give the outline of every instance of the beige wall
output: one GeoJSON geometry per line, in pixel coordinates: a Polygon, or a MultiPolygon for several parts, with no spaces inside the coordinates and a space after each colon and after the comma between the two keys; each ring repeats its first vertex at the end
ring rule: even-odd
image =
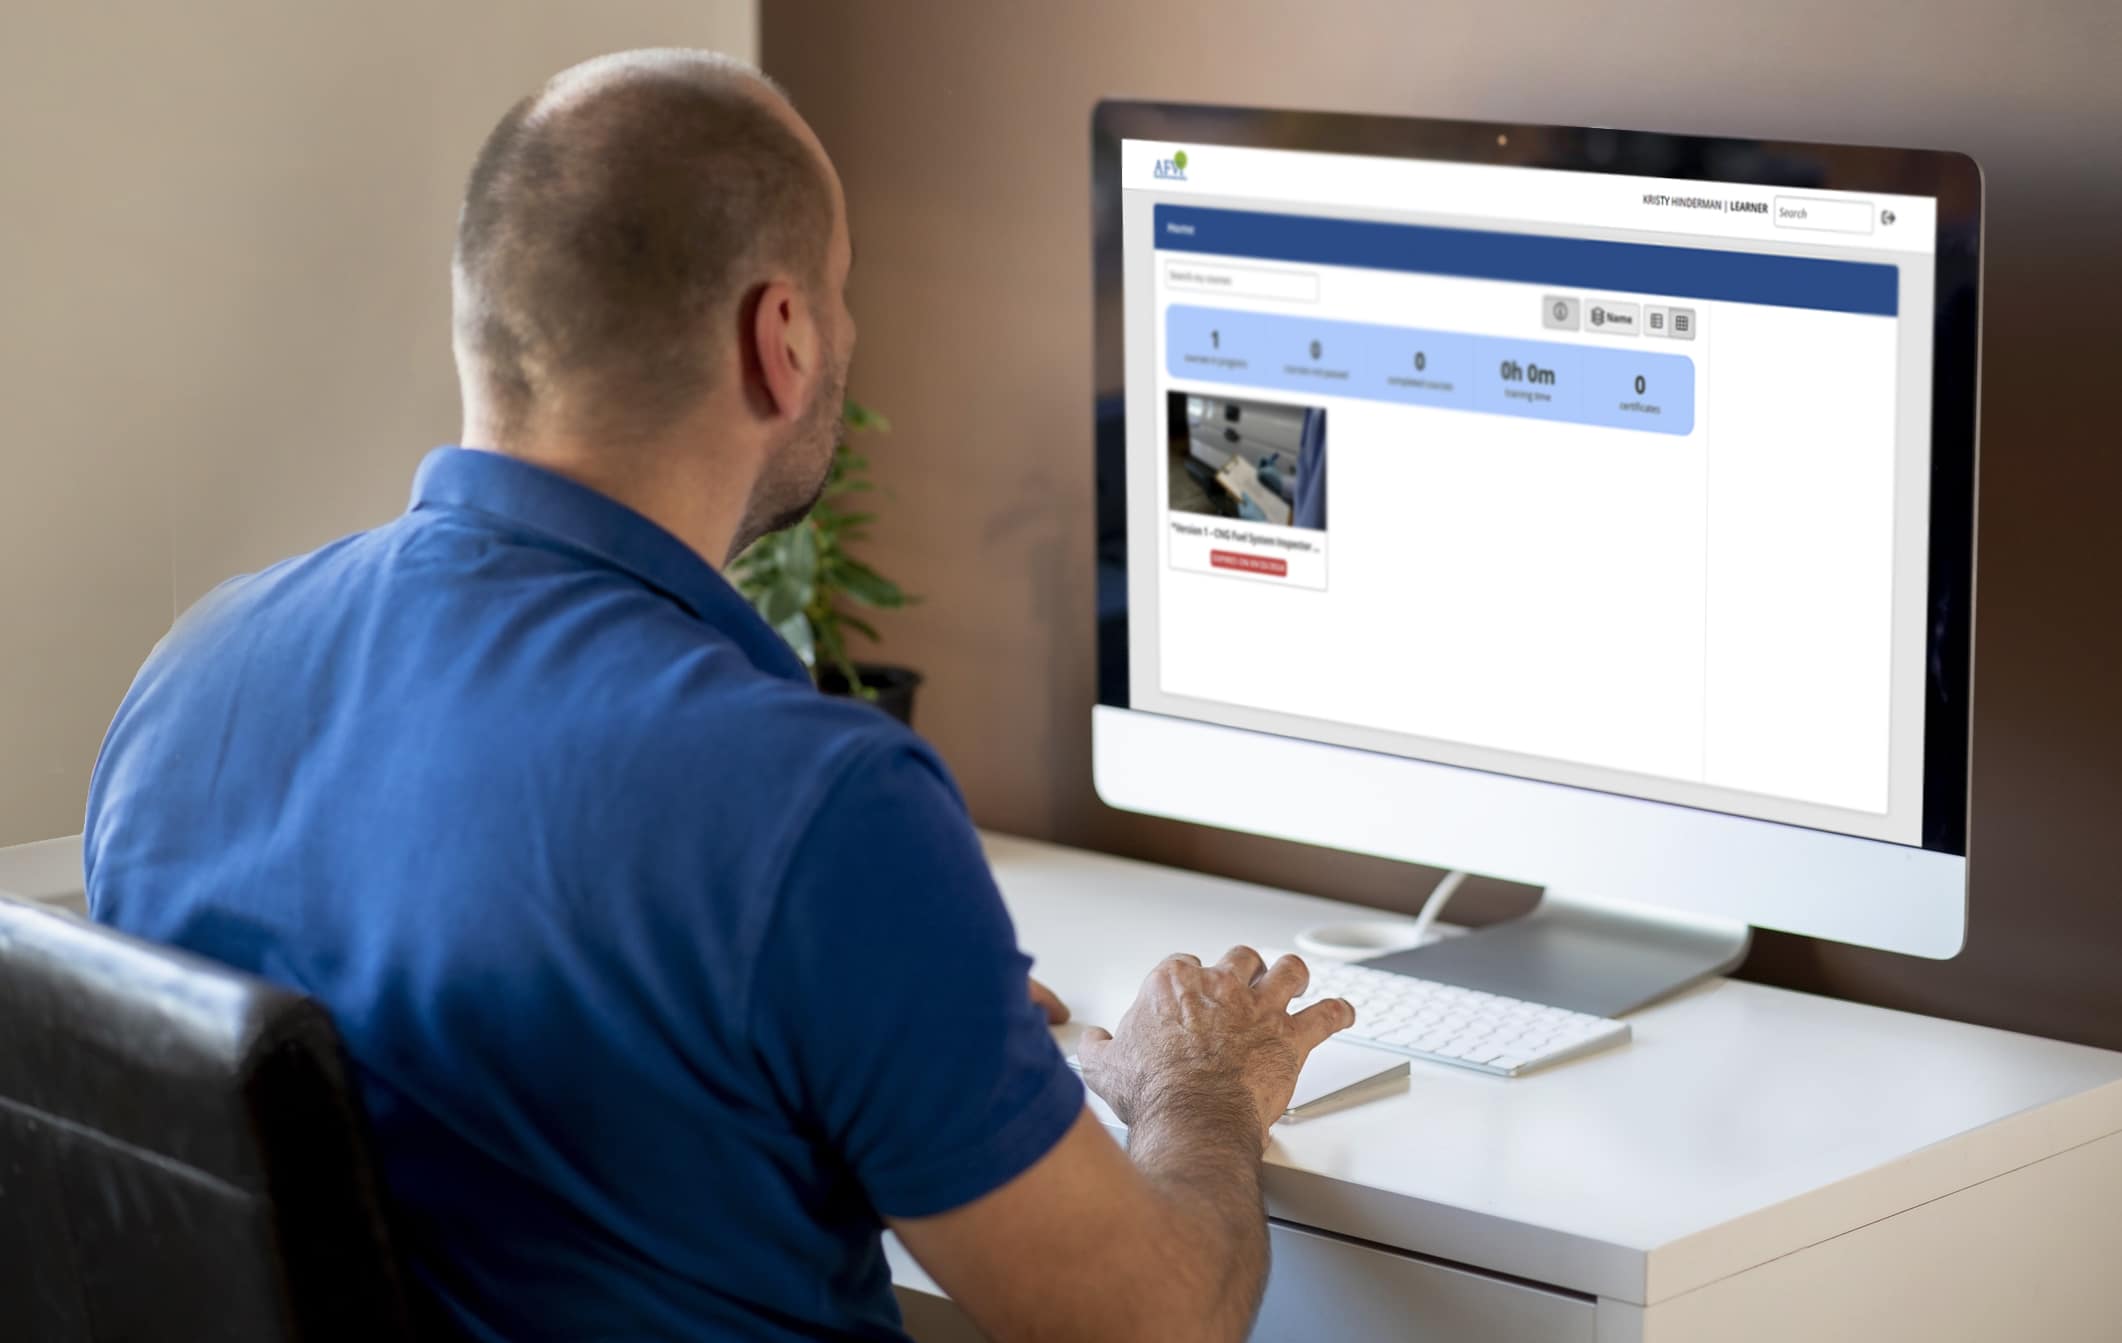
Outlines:
{"type": "Polygon", "coordinates": [[[411,469],[425,449],[455,436],[458,410],[448,347],[447,262],[458,194],[473,151],[499,113],[553,70],[606,49],[679,43],[755,55],[754,0],[330,0],[203,0],[199,3],[7,4],[0,19],[0,615],[0,845],[78,830],[89,769],[103,728],[141,659],[174,613],[221,579],[384,519],[402,507],[411,469]]]}
{"type": "Polygon", "coordinates": [[[897,432],[875,454],[889,499],[873,558],[929,600],[885,622],[889,653],[930,673],[919,713],[987,825],[1384,904],[1407,903],[1433,876],[1389,864],[1110,813],[1092,795],[1087,758],[1092,652],[1088,109],[1106,95],[1947,147],[1973,152],[1987,169],[1989,208],[1973,924],[1969,954],[1945,965],[1765,936],[1748,973],[1852,996],[2122,1046],[2122,901],[2113,874],[2122,774],[2122,567],[2112,540],[2122,461],[2106,370],[2122,366],[2122,78],[2122,6],[2111,0],[1794,1],[1413,3],[1401,0],[1187,3],[1105,0],[1038,6],[947,0],[855,7],[824,0],[764,0],[761,51],[841,163],[858,240],[856,392],[890,414],[897,432]]]}

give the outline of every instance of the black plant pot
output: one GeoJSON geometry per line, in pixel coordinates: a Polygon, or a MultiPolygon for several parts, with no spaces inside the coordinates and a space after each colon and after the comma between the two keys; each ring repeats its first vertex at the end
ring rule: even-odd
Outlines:
{"type": "MultiPolygon", "coordinates": [[[[921,674],[909,668],[859,662],[854,665],[863,685],[875,694],[872,703],[911,728],[915,692],[923,680],[921,674]]],[[[852,693],[845,677],[835,669],[825,669],[819,673],[818,684],[825,693],[846,696],[852,693]]]]}

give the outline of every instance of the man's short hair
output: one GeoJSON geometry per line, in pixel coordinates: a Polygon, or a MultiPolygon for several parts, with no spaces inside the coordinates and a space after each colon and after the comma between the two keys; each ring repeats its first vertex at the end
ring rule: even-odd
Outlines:
{"type": "Polygon", "coordinates": [[[607,433],[652,432],[676,418],[710,388],[716,351],[737,332],[736,302],[777,267],[813,283],[822,278],[832,225],[831,197],[821,163],[769,104],[771,85],[739,63],[704,52],[654,51],[604,57],[569,70],[507,112],[487,139],[470,174],[455,246],[456,338],[502,432],[520,429],[564,391],[579,427],[607,433]]]}

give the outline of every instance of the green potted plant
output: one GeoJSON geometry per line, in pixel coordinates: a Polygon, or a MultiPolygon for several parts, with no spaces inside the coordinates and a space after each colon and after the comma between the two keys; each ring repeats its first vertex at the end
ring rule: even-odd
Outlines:
{"type": "Polygon", "coordinates": [[[820,501],[802,521],[759,539],[736,559],[731,571],[738,588],[802,659],[823,691],[866,699],[910,725],[914,692],[923,678],[911,669],[854,660],[847,644],[851,632],[877,642],[878,631],[850,608],[895,609],[917,600],[849,552],[848,546],[864,542],[874,514],[850,509],[847,497],[875,489],[867,475],[869,460],[849,446],[858,433],[889,431],[888,421],[849,399],[842,408],[848,434],[837,448],[820,501]]]}

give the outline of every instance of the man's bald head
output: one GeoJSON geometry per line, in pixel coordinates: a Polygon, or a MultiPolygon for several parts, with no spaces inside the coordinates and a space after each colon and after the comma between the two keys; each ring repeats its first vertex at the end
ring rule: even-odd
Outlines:
{"type": "Polygon", "coordinates": [[[654,434],[708,393],[739,326],[741,301],[751,288],[777,272],[816,285],[834,232],[835,197],[822,156],[765,78],[740,63],[700,51],[644,51],[602,57],[565,71],[505,115],[482,147],[467,185],[455,250],[455,337],[466,385],[497,432],[514,433],[534,424],[619,437],[654,434]]]}

